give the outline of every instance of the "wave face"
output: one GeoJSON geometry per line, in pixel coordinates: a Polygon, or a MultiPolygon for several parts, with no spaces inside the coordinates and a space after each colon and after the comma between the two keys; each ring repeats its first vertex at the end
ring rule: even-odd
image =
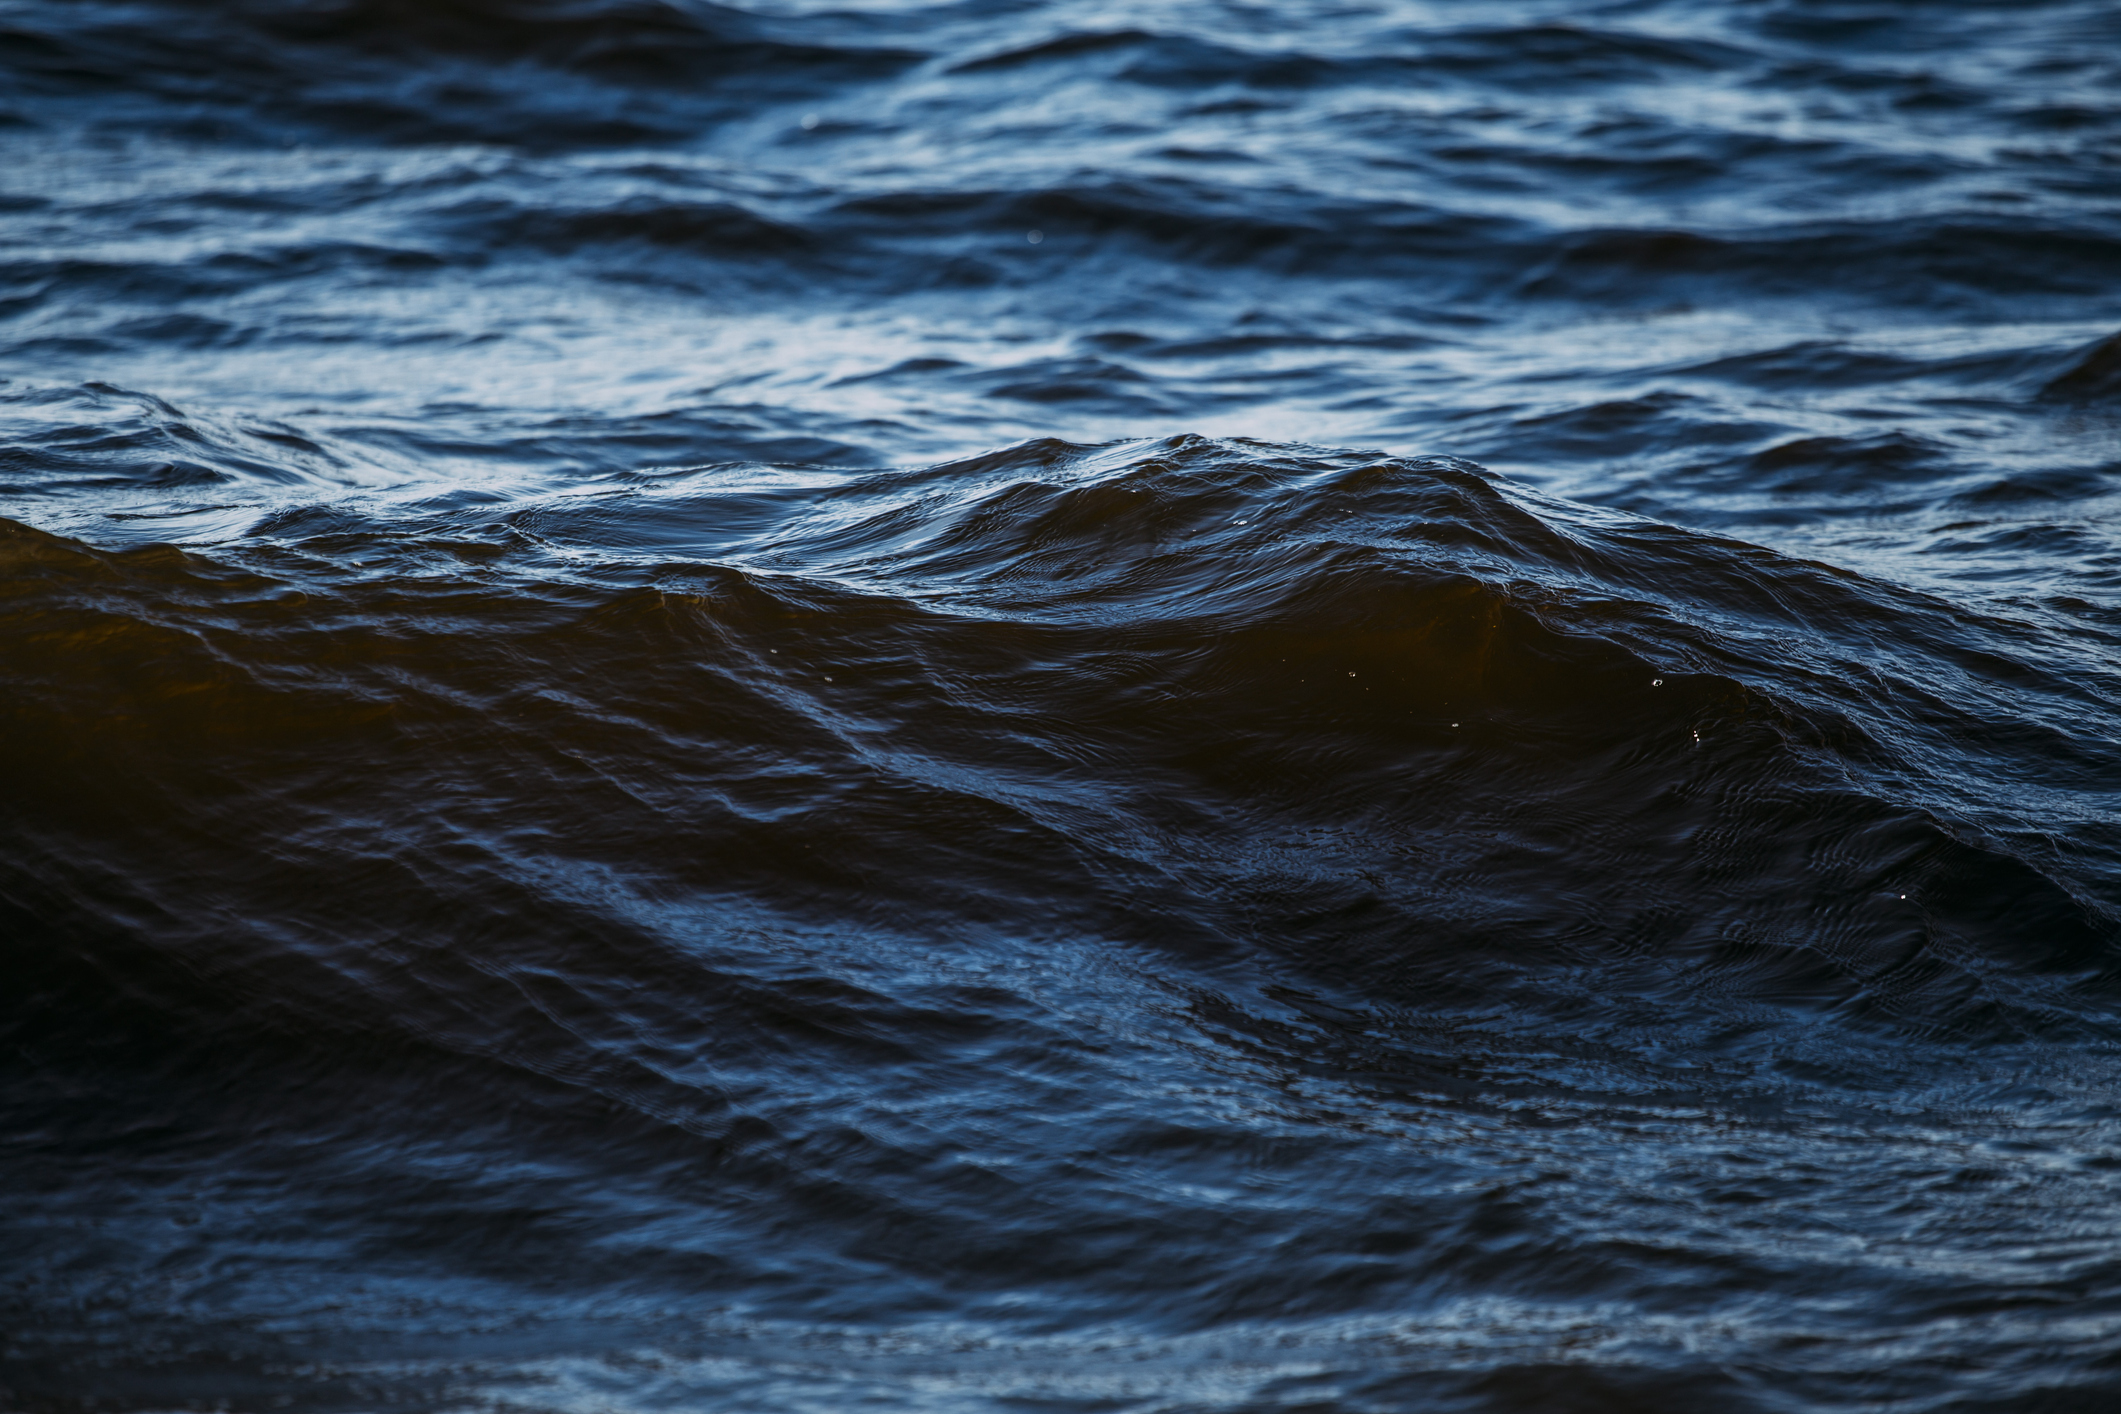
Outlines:
{"type": "Polygon", "coordinates": [[[2121,463],[2121,27],[2106,3],[1174,4],[1120,16],[1082,0],[734,8],[675,0],[23,0],[0,11],[0,899],[0,1405],[34,1414],[100,1411],[1070,1411],[1075,1414],[2105,1411],[2121,1393],[2121,550],[2113,493],[2121,463]]]}

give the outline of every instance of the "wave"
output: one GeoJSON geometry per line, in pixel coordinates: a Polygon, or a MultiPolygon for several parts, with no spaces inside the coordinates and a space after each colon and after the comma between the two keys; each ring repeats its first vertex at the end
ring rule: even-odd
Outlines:
{"type": "Polygon", "coordinates": [[[2097,882],[1947,811],[1948,787],[1910,785],[1922,773],[2039,775],[2064,794],[2107,778],[2112,748],[2035,723],[2109,705],[2094,686],[1995,655],[1996,626],[1729,542],[1537,504],[1459,462],[1382,460],[1187,439],[1138,450],[1037,443],[937,470],[784,485],[731,470],[392,527],[353,514],[270,516],[247,547],[107,553],[16,525],[7,532],[13,876],[79,878],[47,935],[120,931],[271,1005],[445,1031],[420,958],[513,973],[503,941],[610,926],[538,885],[547,871],[601,870],[643,896],[737,896],[818,924],[855,917],[907,933],[1005,917],[1221,966],[1261,966],[1372,1004],[1549,1013],[1592,1031],[1646,1005],[1672,1016],[1781,1005],[1937,1035],[1997,1036],[2095,1022],[2112,995],[2115,929],[2097,882]],[[1950,697],[1981,695],[1988,678],[2020,697],[2017,751],[1950,697]],[[1907,645],[1895,670],[1853,656],[1880,639],[1907,645]],[[1802,664],[1765,644],[1792,632],[1811,638],[1802,664]],[[214,905],[182,902],[210,878],[214,905]]]}
{"type": "Polygon", "coordinates": [[[1448,29],[1402,36],[1402,52],[1332,55],[1276,50],[1247,50],[1182,35],[1131,29],[1067,33],[953,65],[952,73],[1007,72],[1038,64],[1111,56],[1121,60],[1113,76],[1126,81],[1197,89],[1230,82],[1266,88],[1421,82],[1433,84],[1618,83],[1647,81],[1676,69],[1690,72],[1731,68],[1754,56],[1735,46],[1702,40],[1681,40],[1568,25],[1528,25],[1496,28],[1448,29]]]}
{"type": "Polygon", "coordinates": [[[218,485],[309,487],[343,486],[361,477],[342,450],[329,449],[290,425],[263,418],[216,418],[190,414],[153,395],[93,382],[82,386],[16,390],[0,400],[0,486],[11,499],[47,498],[60,503],[81,492],[197,488],[218,485]]]}
{"type": "Polygon", "coordinates": [[[2082,350],[2069,367],[2044,384],[2041,391],[2048,398],[2064,401],[2085,402],[2110,402],[2121,397],[2121,332],[2098,341],[2082,350]]]}
{"type": "MultiPolygon", "coordinates": [[[[770,288],[796,294],[825,281],[840,289],[927,291],[941,285],[1035,287],[1049,282],[1056,267],[1124,258],[1145,278],[1158,262],[1175,277],[1199,265],[1244,271],[1247,280],[1294,277],[1391,290],[1486,319],[1528,304],[1555,309],[1749,308],[1835,296],[1882,309],[1963,309],[1985,302],[2051,301],[2058,310],[2105,290],[2121,246],[2101,229],[2027,231],[2013,226],[1910,219],[1734,230],[1574,229],[1435,204],[1355,199],[1301,187],[1233,192],[1208,181],[1160,175],[1031,188],[946,187],[776,199],[717,193],[703,200],[696,183],[633,182],[604,202],[533,190],[404,212],[396,246],[299,247],[225,253],[177,278],[217,282],[298,278],[320,269],[372,264],[483,269],[499,261],[601,248],[612,260],[639,251],[628,277],[683,287],[725,271],[734,278],[779,271],[770,288]]],[[[48,288],[107,276],[71,261],[5,272],[48,288]]]]}
{"type": "Polygon", "coordinates": [[[279,129],[403,142],[494,141],[531,147],[671,141],[765,103],[789,102],[899,73],[924,56],[902,49],[813,43],[775,36],[772,25],[735,8],[643,0],[464,0],[428,5],[369,0],[221,5],[172,2],[146,5],[96,4],[15,19],[5,47],[10,66],[45,103],[69,99],[91,103],[99,122],[167,129],[170,120],[147,105],[153,99],[190,107],[192,128],[231,137],[247,115],[279,129]]]}
{"type": "Polygon", "coordinates": [[[1328,0],[1125,15],[1074,0],[744,10],[689,0],[0,1],[0,374],[0,1254],[0,1403],[11,1409],[992,1408],[1909,1409],[2108,1407],[2121,1340],[2114,1093],[2121,866],[2114,548],[2113,5],[1753,3],[1354,9],[1328,0]]]}

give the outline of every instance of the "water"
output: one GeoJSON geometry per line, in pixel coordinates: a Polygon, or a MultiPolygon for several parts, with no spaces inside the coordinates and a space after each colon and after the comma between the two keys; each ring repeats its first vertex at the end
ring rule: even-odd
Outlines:
{"type": "Polygon", "coordinates": [[[30,3],[0,6],[0,915],[9,982],[0,1001],[0,1406],[17,1410],[421,1411],[2092,1411],[2121,1397],[2121,677],[2121,11],[2096,3],[961,3],[30,3]]]}

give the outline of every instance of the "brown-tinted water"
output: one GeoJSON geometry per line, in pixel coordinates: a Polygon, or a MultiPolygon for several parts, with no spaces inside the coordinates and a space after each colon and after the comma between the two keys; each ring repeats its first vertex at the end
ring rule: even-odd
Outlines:
{"type": "Polygon", "coordinates": [[[2090,1411],[2121,1394],[2121,840],[2114,473],[2121,464],[2121,32],[2106,5],[1560,4],[717,6],[586,4],[15,4],[1,8],[0,353],[0,1193],[0,1407],[70,1410],[2090,1411]]]}

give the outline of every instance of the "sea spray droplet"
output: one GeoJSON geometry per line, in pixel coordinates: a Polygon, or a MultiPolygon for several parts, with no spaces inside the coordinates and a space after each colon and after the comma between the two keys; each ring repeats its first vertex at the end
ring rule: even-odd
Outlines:
{"type": "Polygon", "coordinates": [[[1028,244],[1036,245],[1042,242],[1044,238],[1042,231],[1035,229],[1027,231],[1025,238],[1028,244]]]}
{"type": "Polygon", "coordinates": [[[806,131],[814,130],[819,124],[820,119],[818,114],[813,112],[802,115],[799,125],[806,131]]]}

